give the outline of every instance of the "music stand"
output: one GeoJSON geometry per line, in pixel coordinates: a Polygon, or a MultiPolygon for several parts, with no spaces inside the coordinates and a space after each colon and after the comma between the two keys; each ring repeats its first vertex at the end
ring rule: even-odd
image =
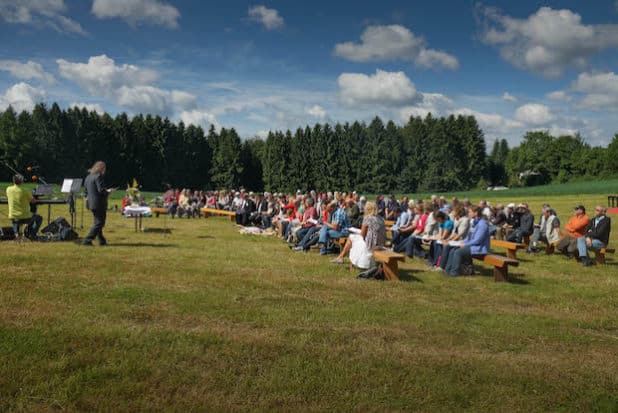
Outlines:
{"type": "MultiPolygon", "coordinates": [[[[70,179],[64,179],[61,189],[61,193],[68,193],[69,212],[71,216],[71,227],[74,228],[76,227],[76,219],[75,198],[75,194],[81,191],[83,179],[79,178],[72,178],[70,179]]],[[[83,203],[82,208],[83,210],[83,203]]]]}
{"type": "Polygon", "coordinates": [[[54,188],[53,190],[53,185],[47,184],[40,184],[35,187],[33,194],[33,196],[50,196],[53,194],[54,188]]]}

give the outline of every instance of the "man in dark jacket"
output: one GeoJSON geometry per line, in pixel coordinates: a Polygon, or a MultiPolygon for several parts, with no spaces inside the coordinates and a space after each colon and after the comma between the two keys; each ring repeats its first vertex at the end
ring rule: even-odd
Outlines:
{"type": "Polygon", "coordinates": [[[101,161],[97,161],[88,172],[89,174],[86,178],[84,184],[87,201],[87,208],[92,211],[94,219],[94,223],[87,237],[83,240],[82,245],[91,246],[95,236],[99,241],[99,243],[102,247],[108,243],[103,235],[103,229],[105,225],[108,202],[108,196],[111,190],[106,187],[104,180],[104,175],[106,171],[106,167],[105,163],[101,161]]]}
{"type": "Polygon", "coordinates": [[[514,228],[514,231],[508,236],[507,241],[512,242],[521,243],[524,237],[528,237],[533,233],[534,225],[534,218],[533,214],[529,210],[528,205],[522,202],[518,207],[519,219],[518,226],[514,228]]]}
{"type": "Polygon", "coordinates": [[[581,261],[584,266],[592,266],[594,264],[588,255],[588,250],[599,250],[606,247],[609,241],[609,237],[611,229],[611,219],[606,216],[606,210],[603,206],[597,205],[595,208],[595,215],[593,219],[591,219],[586,228],[583,237],[577,239],[577,247],[581,261]]]}

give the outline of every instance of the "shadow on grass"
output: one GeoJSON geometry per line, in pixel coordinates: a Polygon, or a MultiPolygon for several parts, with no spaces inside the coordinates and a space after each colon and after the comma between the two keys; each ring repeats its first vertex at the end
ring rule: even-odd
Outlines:
{"type": "Polygon", "coordinates": [[[618,266],[618,261],[616,261],[612,259],[607,259],[607,257],[604,265],[607,266],[618,266]]]}
{"type": "Polygon", "coordinates": [[[423,281],[417,277],[412,274],[414,274],[422,271],[407,269],[400,269],[399,272],[399,277],[401,281],[410,282],[418,282],[422,283],[423,281]]]}
{"type": "Polygon", "coordinates": [[[171,234],[172,230],[173,229],[167,228],[146,228],[142,231],[145,232],[152,233],[156,233],[171,234]]]}
{"type": "Polygon", "coordinates": [[[509,274],[508,280],[507,282],[511,284],[520,285],[529,285],[532,284],[528,281],[524,279],[520,276],[516,274],[509,274]]]}
{"type": "MultiPolygon", "coordinates": [[[[516,274],[509,272],[508,278],[507,282],[511,284],[522,285],[528,285],[531,283],[521,277],[525,276],[522,274],[516,274]]],[[[475,266],[475,276],[480,275],[478,276],[489,277],[494,278],[493,268],[488,268],[475,266]]]]}
{"type": "Polygon", "coordinates": [[[197,236],[196,238],[201,239],[214,239],[214,237],[209,235],[199,235],[201,236],[197,236]]]}
{"type": "Polygon", "coordinates": [[[144,243],[111,243],[106,246],[106,248],[121,247],[134,247],[138,248],[140,247],[163,248],[178,248],[178,244],[166,244],[144,243]]]}

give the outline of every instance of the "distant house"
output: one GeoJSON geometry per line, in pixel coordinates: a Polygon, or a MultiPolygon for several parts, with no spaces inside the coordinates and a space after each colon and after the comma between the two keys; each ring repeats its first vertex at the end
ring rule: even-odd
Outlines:
{"type": "Polygon", "coordinates": [[[542,184],[544,183],[544,178],[543,174],[537,171],[527,170],[520,173],[518,177],[520,182],[521,183],[526,186],[532,186],[542,184]]]}

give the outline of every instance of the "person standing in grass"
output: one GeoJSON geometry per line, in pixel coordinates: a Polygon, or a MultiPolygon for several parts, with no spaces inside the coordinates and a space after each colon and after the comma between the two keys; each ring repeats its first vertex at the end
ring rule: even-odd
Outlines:
{"type": "Polygon", "coordinates": [[[87,208],[92,211],[94,219],[93,226],[85,239],[83,240],[82,245],[87,246],[93,246],[92,241],[97,238],[101,246],[107,245],[107,241],[102,233],[106,222],[106,215],[108,204],[108,198],[109,194],[112,190],[107,188],[104,180],[104,176],[106,171],[106,165],[103,161],[98,161],[88,170],[89,174],[86,178],[84,183],[85,191],[85,195],[87,199],[87,208]]]}
{"type": "Polygon", "coordinates": [[[13,175],[13,185],[8,187],[6,191],[8,206],[8,217],[12,222],[13,231],[17,240],[20,238],[19,230],[21,225],[25,225],[29,224],[32,218],[32,213],[30,207],[35,201],[30,191],[22,187],[24,177],[20,174],[13,175]]]}
{"type": "Polygon", "coordinates": [[[586,228],[583,237],[577,239],[577,246],[580,257],[584,266],[592,266],[594,264],[588,255],[588,250],[593,250],[597,251],[607,246],[611,229],[611,219],[606,216],[606,210],[603,206],[597,205],[595,208],[595,215],[593,219],[591,219],[586,228]]]}

